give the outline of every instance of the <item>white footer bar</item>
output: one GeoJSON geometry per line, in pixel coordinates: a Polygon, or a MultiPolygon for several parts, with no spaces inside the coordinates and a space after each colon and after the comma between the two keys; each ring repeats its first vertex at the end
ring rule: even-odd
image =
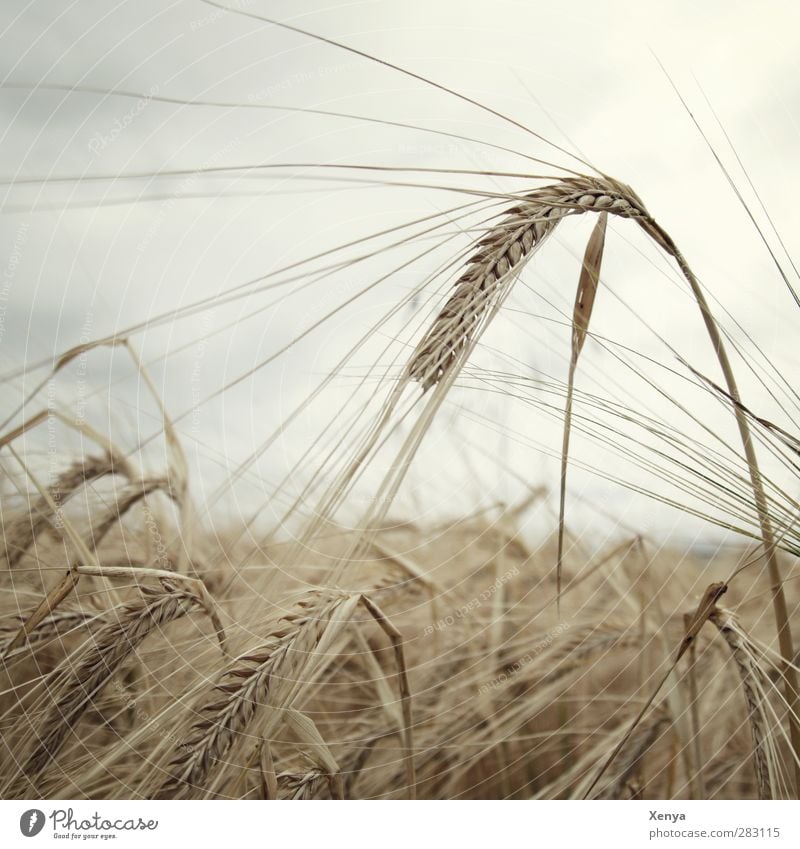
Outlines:
{"type": "Polygon", "coordinates": [[[250,845],[316,847],[328,849],[427,849],[438,846],[461,849],[504,849],[510,847],[588,846],[592,849],[658,847],[800,847],[800,802],[704,802],[594,801],[590,802],[492,801],[412,802],[399,801],[293,802],[190,801],[186,802],[136,801],[29,801],[0,801],[0,847],[28,847],[84,843],[172,849],[187,846],[212,846],[216,849],[249,849],[250,845]]]}

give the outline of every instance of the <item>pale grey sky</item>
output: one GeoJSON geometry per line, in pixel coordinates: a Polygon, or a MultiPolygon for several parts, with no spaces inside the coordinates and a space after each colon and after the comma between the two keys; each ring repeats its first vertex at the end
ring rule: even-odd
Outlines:
{"type": "MultiPolygon", "coordinates": [[[[193,169],[278,163],[340,163],[541,173],[543,168],[522,155],[576,165],[528,133],[420,82],[326,44],[202,2],[5,2],[0,17],[0,161],[2,165],[0,369],[15,375],[4,395],[9,414],[42,374],[23,373],[23,365],[223,291],[327,248],[450,209],[470,198],[435,188],[436,184],[490,192],[521,191],[527,181],[474,175],[396,174],[376,178],[432,185],[428,188],[360,182],[335,181],[306,169],[197,176],[193,169]],[[488,141],[494,147],[382,124],[380,119],[488,141]],[[373,120],[281,112],[276,105],[364,116],[373,120]],[[153,171],[183,171],[171,177],[132,178],[153,171]],[[217,103],[181,105],[157,98],[217,103]]],[[[230,6],[288,22],[364,50],[461,92],[585,157],[599,168],[631,184],[678,242],[714,298],[731,314],[724,322],[739,341],[749,333],[791,386],[797,385],[796,308],[758,236],[657,61],[662,62],[763,224],[764,216],[725,139],[727,133],[792,257],[798,256],[798,129],[800,118],[800,12],[793,2],[365,2],[339,3],[242,0],[230,6]]],[[[192,459],[197,499],[203,501],[232,466],[247,456],[383,314],[469,243],[454,220],[441,231],[454,239],[413,266],[387,274],[435,242],[423,239],[325,278],[297,277],[292,297],[258,313],[286,290],[263,292],[133,337],[177,416],[192,459]],[[352,293],[388,275],[379,286],[271,365],[257,371],[224,396],[193,411],[194,404],[267,358],[352,293]]],[[[398,501],[398,512],[438,515],[521,494],[516,477],[555,484],[562,398],[546,384],[565,380],[570,329],[559,323],[569,313],[589,221],[570,221],[528,268],[474,364],[520,375],[529,404],[475,380],[453,396],[398,501]]],[[[730,417],[667,368],[686,374],[658,336],[715,379],[718,374],[696,309],[668,263],[627,222],[611,222],[593,332],[618,344],[619,358],[590,340],[579,369],[578,390],[639,409],[705,443],[713,439],[630,373],[653,357],[647,373],[733,443],[730,417]]],[[[378,333],[302,420],[252,470],[248,481],[218,506],[234,512],[257,501],[339,412],[346,433],[344,399],[353,380],[418,338],[410,305],[378,333]]],[[[87,400],[90,415],[129,447],[153,429],[155,409],[121,353],[95,352],[54,390],[64,403],[117,378],[113,390],[87,400]]],[[[636,527],[696,529],[680,514],[628,496],[618,485],[574,469],[571,492],[602,504],[636,527]]],[[[575,434],[574,457],[651,489],[651,469],[625,464],[610,449],[575,434]]],[[[792,429],[788,412],[740,365],[744,396],[758,412],[792,429]]],[[[434,309],[447,287],[447,274],[432,279],[414,308],[434,309]]],[[[590,406],[575,409],[603,437],[590,406]]],[[[368,499],[374,480],[367,477],[357,498],[368,499]]],[[[775,475],[791,490],[792,477],[776,466],[775,475]]],[[[576,502],[576,522],[592,521],[576,502]]]]}

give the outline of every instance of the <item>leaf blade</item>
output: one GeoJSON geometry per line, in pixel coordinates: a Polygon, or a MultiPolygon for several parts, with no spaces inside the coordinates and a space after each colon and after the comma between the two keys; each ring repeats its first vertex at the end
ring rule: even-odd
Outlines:
{"type": "Polygon", "coordinates": [[[557,594],[557,605],[560,612],[565,525],[565,499],[573,400],[574,379],[579,357],[588,334],[588,329],[599,283],[607,223],[607,212],[599,216],[586,247],[581,269],[573,312],[572,331],[572,343],[564,417],[561,458],[559,502],[558,542],[556,572],[557,594]]]}

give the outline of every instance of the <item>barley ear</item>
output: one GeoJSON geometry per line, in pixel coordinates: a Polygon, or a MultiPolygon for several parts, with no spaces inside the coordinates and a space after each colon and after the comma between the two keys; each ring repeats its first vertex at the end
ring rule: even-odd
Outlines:
{"type": "Polygon", "coordinates": [[[746,704],[752,740],[754,766],[760,800],[772,799],[773,795],[768,754],[769,750],[769,742],[767,738],[768,717],[765,711],[763,690],[760,686],[759,675],[763,673],[746,636],[731,612],[717,609],[709,617],[729,647],[739,675],[746,704]]]}

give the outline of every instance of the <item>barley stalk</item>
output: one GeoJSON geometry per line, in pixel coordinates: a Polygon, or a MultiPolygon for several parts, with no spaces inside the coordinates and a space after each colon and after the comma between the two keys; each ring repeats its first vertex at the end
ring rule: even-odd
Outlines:
{"type": "MultiPolygon", "coordinates": [[[[692,770],[691,783],[696,789],[693,793],[694,798],[705,799],[706,795],[703,767],[699,697],[697,684],[698,676],[698,667],[696,645],[694,640],[688,649],[688,667],[687,672],[689,696],[689,710],[692,745],[692,770]]],[[[685,629],[688,630],[691,626],[691,614],[686,614],[684,618],[685,629]]]]}
{"type": "Polygon", "coordinates": [[[671,722],[670,715],[663,706],[651,714],[646,722],[642,723],[631,737],[625,750],[621,766],[616,778],[604,792],[599,794],[599,798],[618,799],[622,798],[623,791],[630,780],[640,768],[643,759],[648,751],[662,735],[671,722]]]}

